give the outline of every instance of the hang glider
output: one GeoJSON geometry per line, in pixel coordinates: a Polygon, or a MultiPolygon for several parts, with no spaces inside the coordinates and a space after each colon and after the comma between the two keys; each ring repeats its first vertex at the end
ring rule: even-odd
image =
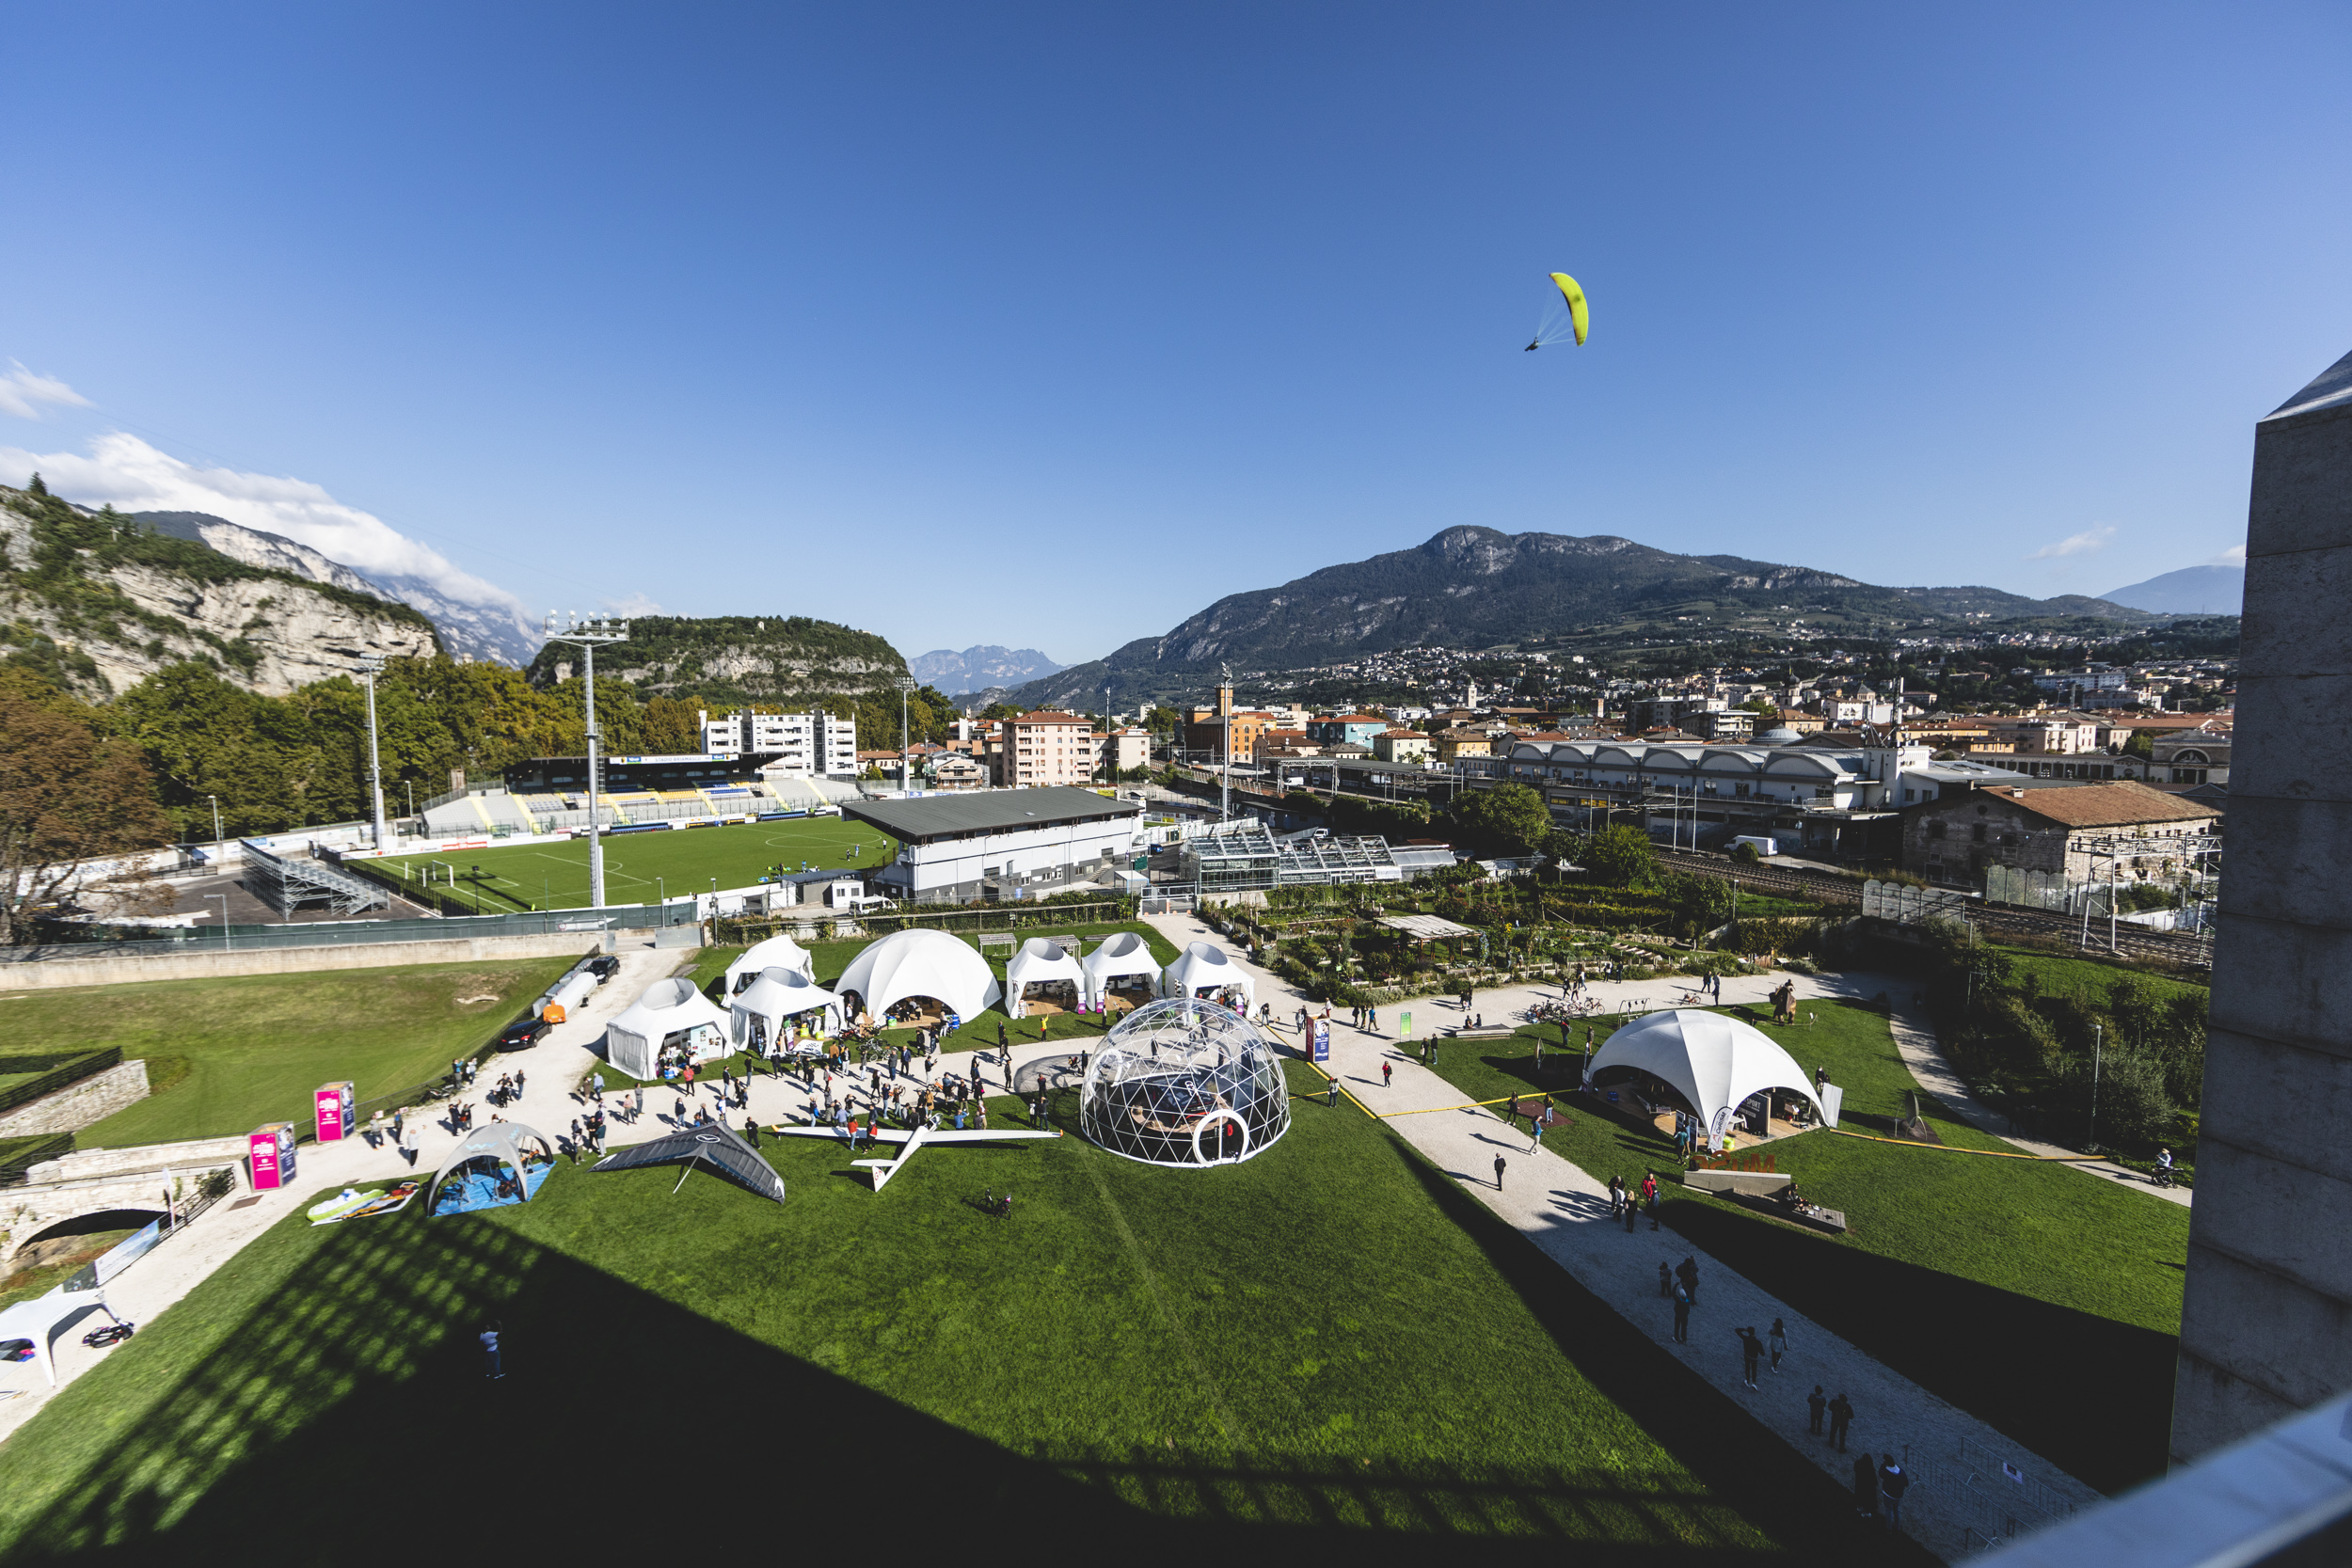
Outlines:
{"type": "MultiPolygon", "coordinates": [[[[854,1160],[851,1164],[871,1170],[874,1191],[879,1192],[913,1157],[918,1148],[929,1145],[964,1145],[1049,1139],[1064,1136],[1059,1131],[987,1130],[947,1131],[878,1129],[869,1133],[861,1129],[860,1137],[901,1147],[896,1159],[854,1160]]],[[[774,1129],[776,1135],[824,1138],[846,1144],[850,1141],[846,1129],[828,1127],[781,1127],[774,1129]]]]}
{"type": "Polygon", "coordinates": [[[786,1184],[772,1167],[737,1133],[718,1122],[691,1126],[612,1153],[592,1167],[591,1175],[670,1164],[685,1164],[678,1185],[699,1164],[752,1192],[782,1203],[786,1198],[786,1184]]]}

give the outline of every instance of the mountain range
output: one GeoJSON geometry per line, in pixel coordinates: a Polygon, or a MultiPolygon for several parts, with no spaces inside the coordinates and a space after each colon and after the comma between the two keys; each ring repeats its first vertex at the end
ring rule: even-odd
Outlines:
{"type": "Polygon", "coordinates": [[[1349,662],[1371,654],[1424,645],[1477,649],[1539,639],[1650,633],[1666,638],[1708,628],[1777,636],[1798,624],[1863,635],[1903,627],[2040,618],[2148,619],[2144,611],[2079,594],[2039,600],[1986,587],[1881,587],[1828,571],[1725,555],[1684,556],[1611,535],[1507,534],[1484,527],[1459,526],[1441,531],[1419,546],[1319,570],[1278,587],[1227,595],[1162,635],[1132,641],[1104,658],[1061,671],[1015,689],[1008,700],[1031,706],[1087,701],[1109,686],[1117,705],[1194,688],[1226,663],[1247,672],[1290,671],[1349,662]]]}
{"type": "Polygon", "coordinates": [[[948,695],[960,695],[997,688],[1008,688],[1054,674],[1067,667],[1034,649],[1010,649],[997,645],[977,645],[959,652],[941,649],[911,658],[907,666],[914,678],[948,695]]]}
{"type": "Polygon", "coordinates": [[[131,515],[135,520],[159,534],[198,543],[246,564],[292,575],[413,607],[432,622],[444,648],[449,654],[526,667],[538,650],[539,639],[527,621],[512,610],[453,600],[421,579],[403,577],[372,578],[312,548],[278,534],[247,528],[208,513],[156,511],[131,515]]]}
{"type": "Polygon", "coordinates": [[[2114,603],[2147,611],[2167,613],[2239,615],[2245,589],[2245,569],[2241,566],[2208,564],[2173,571],[2106,593],[2103,597],[2114,603]]]}

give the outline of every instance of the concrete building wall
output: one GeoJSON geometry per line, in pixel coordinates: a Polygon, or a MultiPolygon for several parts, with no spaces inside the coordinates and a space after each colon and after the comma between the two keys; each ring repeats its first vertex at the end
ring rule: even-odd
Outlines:
{"type": "Polygon", "coordinates": [[[2175,1464],[2195,1458],[2352,1387],[2352,1173],[2341,1159],[2344,1130],[2352,1125],[2352,355],[2256,426],[2235,738],[2248,747],[2233,762],[2200,1146],[2170,1449],[2175,1464]]]}

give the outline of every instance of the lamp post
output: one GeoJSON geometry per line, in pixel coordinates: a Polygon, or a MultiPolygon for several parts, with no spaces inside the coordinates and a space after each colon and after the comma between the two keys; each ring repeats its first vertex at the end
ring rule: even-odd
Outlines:
{"type": "Polygon", "coordinates": [[[211,803],[215,828],[215,847],[216,851],[223,841],[220,814],[219,814],[216,795],[212,795],[207,797],[211,803]]]}
{"type": "Polygon", "coordinates": [[[222,927],[224,951],[230,950],[230,944],[229,904],[228,897],[225,894],[202,895],[208,900],[218,899],[223,905],[223,923],[222,927]]]}
{"type": "Polygon", "coordinates": [[[415,812],[413,797],[413,781],[404,780],[404,787],[406,794],[406,816],[414,830],[415,826],[415,812]]]}
{"type": "Polygon", "coordinates": [[[2095,1136],[2097,1109],[2103,1051],[2103,1025],[2094,1022],[2094,1070],[2090,1110],[2090,1135],[2086,1152],[2096,1153],[2095,1136]]]}
{"type": "Polygon", "coordinates": [[[547,641],[570,643],[582,649],[584,665],[585,727],[590,839],[590,907],[602,908],[606,901],[603,852],[599,826],[598,732],[596,727],[594,684],[594,653],[596,646],[627,641],[629,623],[600,617],[583,621],[575,614],[568,616],[564,630],[557,631],[555,616],[550,612],[546,623],[547,641]]]}
{"type": "Polygon", "coordinates": [[[658,906],[660,910],[661,923],[665,927],[668,923],[666,902],[666,890],[663,877],[657,876],[658,906]]]}
{"type": "Polygon", "coordinates": [[[385,811],[381,778],[375,700],[375,676],[384,669],[385,661],[379,657],[370,657],[360,660],[358,669],[365,683],[370,745],[371,804],[373,837],[373,847],[381,852],[385,847],[385,811]]]}

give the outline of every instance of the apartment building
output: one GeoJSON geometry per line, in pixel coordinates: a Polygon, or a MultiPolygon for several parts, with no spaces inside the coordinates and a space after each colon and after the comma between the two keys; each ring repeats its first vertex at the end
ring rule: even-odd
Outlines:
{"type": "Polygon", "coordinates": [[[998,782],[1008,787],[1036,787],[1083,785],[1091,781],[1095,759],[1090,720],[1065,712],[1041,710],[1008,719],[998,782]]]}
{"type": "Polygon", "coordinates": [[[697,711],[704,752],[720,755],[759,754],[773,758],[762,771],[779,771],[788,776],[855,777],[860,770],[854,720],[823,713],[766,713],[746,709],[715,717],[706,710],[697,711]]]}

